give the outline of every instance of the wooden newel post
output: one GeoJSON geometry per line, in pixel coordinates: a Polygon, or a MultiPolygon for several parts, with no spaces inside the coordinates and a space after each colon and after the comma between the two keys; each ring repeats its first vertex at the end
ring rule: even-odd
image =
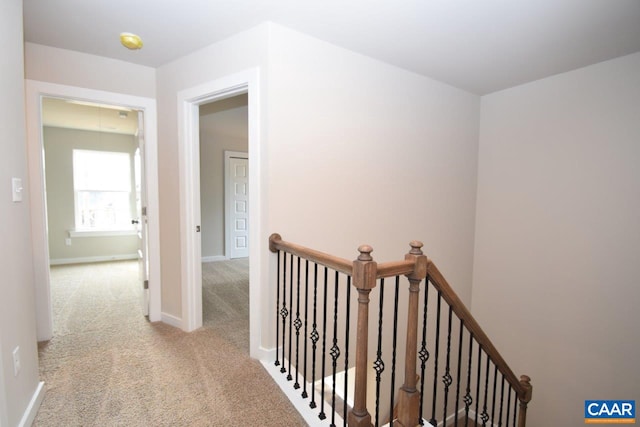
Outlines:
{"type": "Polygon", "coordinates": [[[428,259],[421,250],[423,243],[416,241],[410,243],[412,250],[405,256],[405,260],[410,260],[414,261],[414,271],[407,276],[410,282],[407,324],[407,331],[404,385],[399,389],[398,402],[398,423],[405,427],[413,427],[419,424],[419,410],[421,395],[416,389],[417,379],[416,367],[417,361],[417,344],[418,316],[420,283],[425,279],[427,272],[428,259]]]}
{"type": "Polygon", "coordinates": [[[526,417],[527,407],[532,398],[532,386],[530,382],[531,380],[529,376],[525,375],[521,375],[520,379],[520,383],[526,391],[524,397],[519,397],[520,402],[519,406],[520,408],[518,420],[518,427],[525,427],[526,423],[526,417]]]}
{"type": "Polygon", "coordinates": [[[368,326],[369,294],[376,285],[377,264],[370,255],[374,248],[367,245],[363,245],[358,248],[360,254],[353,264],[353,284],[358,290],[358,308],[356,350],[354,407],[348,414],[348,427],[372,427],[371,416],[366,406],[368,359],[368,326]]]}

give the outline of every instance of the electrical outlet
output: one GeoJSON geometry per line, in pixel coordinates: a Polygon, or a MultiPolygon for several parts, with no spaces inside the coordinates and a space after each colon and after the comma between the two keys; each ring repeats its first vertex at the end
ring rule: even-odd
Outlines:
{"type": "Polygon", "coordinates": [[[65,238],[65,244],[66,246],[70,246],[72,245],[72,241],[71,238],[65,238]]]}
{"type": "Polygon", "coordinates": [[[20,353],[20,349],[18,345],[12,352],[13,356],[14,372],[14,376],[18,376],[19,372],[20,373],[21,368],[20,353]]]}

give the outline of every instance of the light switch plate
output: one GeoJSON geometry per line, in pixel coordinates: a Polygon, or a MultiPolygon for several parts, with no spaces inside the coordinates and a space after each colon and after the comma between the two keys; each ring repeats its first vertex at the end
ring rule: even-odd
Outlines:
{"type": "Polygon", "coordinates": [[[15,202],[21,202],[22,200],[23,187],[22,186],[22,179],[18,178],[12,178],[11,183],[12,181],[12,201],[15,202]]]}

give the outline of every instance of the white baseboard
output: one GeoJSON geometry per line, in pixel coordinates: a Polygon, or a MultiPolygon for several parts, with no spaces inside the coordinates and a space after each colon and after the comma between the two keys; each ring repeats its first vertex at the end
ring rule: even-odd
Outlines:
{"type": "Polygon", "coordinates": [[[23,416],[18,425],[20,427],[30,427],[33,423],[45,395],[44,382],[39,382],[35,392],[24,413],[23,416]]]}
{"type": "MultiPolygon", "coordinates": [[[[273,361],[260,360],[263,366],[300,414],[305,420],[309,426],[319,426],[328,425],[332,414],[327,414],[328,419],[323,421],[318,418],[318,409],[311,409],[309,406],[310,398],[302,398],[301,393],[301,389],[294,389],[292,380],[287,382],[286,375],[280,372],[279,367],[275,366],[273,361]]],[[[335,425],[343,425],[343,419],[337,414],[335,414],[335,425]]],[[[309,383],[306,387],[312,387],[309,383]]]]}
{"type": "Polygon", "coordinates": [[[167,313],[162,312],[161,315],[161,322],[165,323],[171,326],[182,329],[183,325],[182,319],[167,313]]]}
{"type": "Polygon", "coordinates": [[[202,261],[203,263],[210,262],[224,261],[229,260],[229,258],[223,255],[220,255],[216,256],[204,256],[202,257],[202,261]]]}
{"type": "Polygon", "coordinates": [[[138,259],[138,253],[134,254],[114,255],[73,258],[50,259],[50,265],[60,265],[73,264],[90,263],[111,261],[128,260],[134,260],[138,259]]]}

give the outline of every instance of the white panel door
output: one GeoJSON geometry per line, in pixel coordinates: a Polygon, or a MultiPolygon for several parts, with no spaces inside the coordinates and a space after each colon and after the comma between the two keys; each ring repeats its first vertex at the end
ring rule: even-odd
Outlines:
{"type": "Polygon", "coordinates": [[[227,153],[226,158],[226,171],[225,175],[226,179],[225,191],[227,210],[225,225],[227,236],[226,241],[229,246],[226,251],[228,258],[241,258],[249,256],[249,216],[248,159],[244,153],[227,153]]]}

